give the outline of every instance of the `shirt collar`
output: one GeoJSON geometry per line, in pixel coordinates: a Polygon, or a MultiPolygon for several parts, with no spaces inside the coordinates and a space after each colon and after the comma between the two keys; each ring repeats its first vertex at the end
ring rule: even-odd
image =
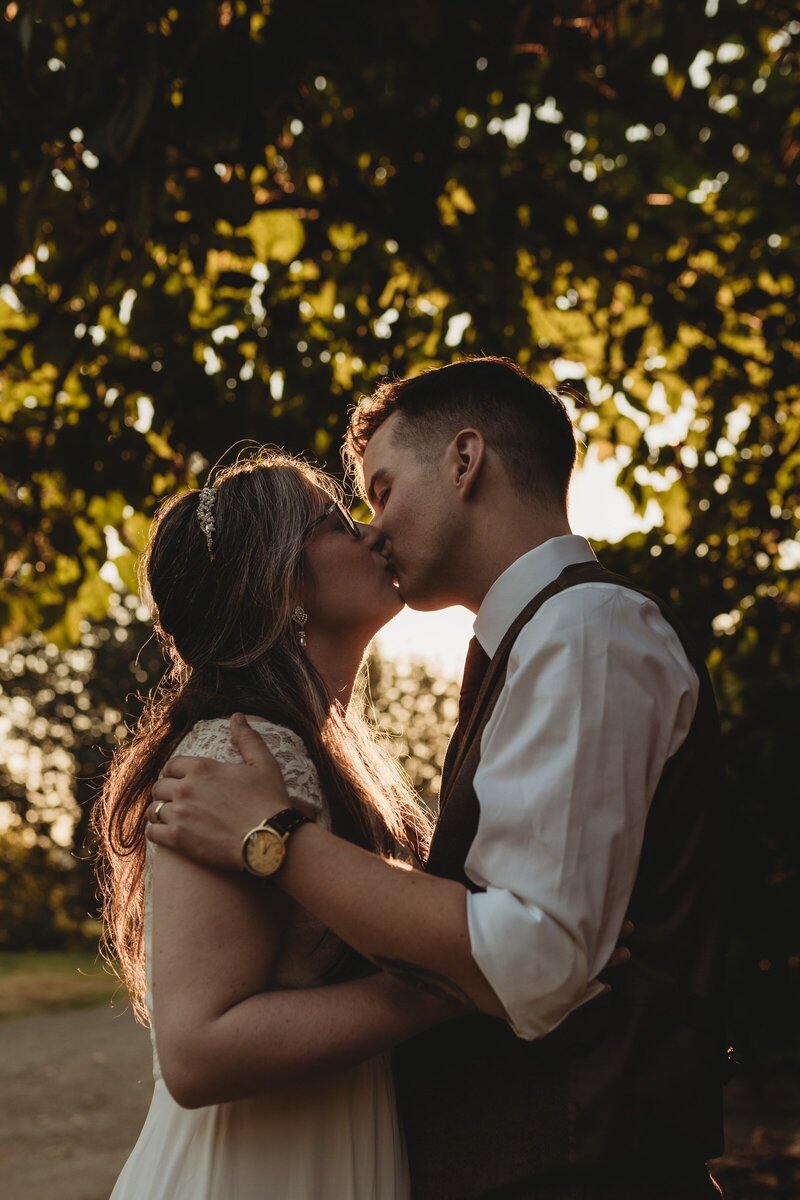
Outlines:
{"type": "Polygon", "coordinates": [[[567,565],[595,560],[595,556],[587,540],[580,536],[571,534],[551,538],[514,561],[497,579],[487,593],[478,611],[473,628],[474,634],[490,658],[494,656],[506,632],[527,603],[557,577],[567,565]]]}

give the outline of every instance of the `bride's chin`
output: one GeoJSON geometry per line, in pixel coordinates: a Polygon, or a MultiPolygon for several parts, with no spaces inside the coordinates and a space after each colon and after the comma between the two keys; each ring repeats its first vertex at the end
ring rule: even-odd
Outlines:
{"type": "Polygon", "coordinates": [[[405,606],[405,602],[398,588],[394,585],[386,589],[384,602],[382,606],[386,615],[384,620],[388,621],[398,614],[405,606]]]}
{"type": "Polygon", "coordinates": [[[405,607],[405,602],[399,590],[396,586],[393,586],[390,600],[387,607],[391,611],[393,615],[395,614],[405,607]]]}

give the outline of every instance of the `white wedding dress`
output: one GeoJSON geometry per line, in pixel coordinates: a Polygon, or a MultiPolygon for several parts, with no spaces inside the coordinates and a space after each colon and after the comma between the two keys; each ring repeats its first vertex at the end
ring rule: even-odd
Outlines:
{"type": "MultiPolygon", "coordinates": [[[[405,1147],[396,1109],[388,1055],[373,1058],[315,1086],[191,1110],[181,1108],[172,1098],[162,1080],[151,1021],[154,1085],[153,1099],[142,1130],[115,1186],[110,1200],[408,1200],[410,1193],[405,1147]]],[[[275,975],[275,988],[304,988],[318,984],[342,945],[305,911],[294,905],[275,975]]],[[[314,808],[319,821],[329,824],[317,773],[301,739],[292,731],[259,718],[249,718],[281,766],[288,793],[296,807],[314,808]]],[[[174,751],[229,762],[242,761],[231,743],[227,719],[199,721],[174,751]]],[[[148,1010],[153,1013],[149,967],[152,917],[149,861],[145,871],[145,945],[148,962],[148,1010]]]]}

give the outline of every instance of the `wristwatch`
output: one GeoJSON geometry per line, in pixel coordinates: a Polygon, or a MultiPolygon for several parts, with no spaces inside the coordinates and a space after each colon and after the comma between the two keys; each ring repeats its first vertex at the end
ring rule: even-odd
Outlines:
{"type": "Polygon", "coordinates": [[[286,846],[290,835],[304,823],[311,822],[312,818],[293,808],[288,808],[267,819],[246,834],[242,843],[242,854],[244,869],[255,876],[266,877],[274,875],[282,864],[286,854],[286,846]]]}

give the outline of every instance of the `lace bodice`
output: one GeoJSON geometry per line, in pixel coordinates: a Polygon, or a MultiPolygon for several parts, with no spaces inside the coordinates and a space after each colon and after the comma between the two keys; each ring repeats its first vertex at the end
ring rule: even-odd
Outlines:
{"type": "MultiPolygon", "coordinates": [[[[324,807],[318,774],[301,738],[291,730],[260,717],[251,717],[247,720],[261,736],[280,766],[285,785],[293,804],[315,816],[322,814],[324,807]]],[[[242,761],[232,742],[229,731],[228,717],[198,721],[174,750],[174,756],[185,755],[212,758],[220,762],[236,763],[242,761]]]]}
{"type": "MultiPolygon", "coordinates": [[[[273,986],[281,989],[308,987],[321,983],[341,952],[342,942],[327,931],[326,927],[296,904],[291,904],[279,958],[274,969],[273,986]]],[[[301,738],[291,730],[259,717],[248,717],[249,724],[259,733],[280,766],[286,788],[293,805],[314,816],[318,824],[330,829],[330,818],[322,793],[318,774],[301,738]]],[[[228,717],[199,721],[176,747],[174,754],[211,758],[221,762],[242,762],[230,738],[228,717]]],[[[144,936],[147,965],[147,1006],[151,1016],[154,1077],[161,1078],[152,1026],[152,1001],[150,967],[153,919],[151,881],[152,854],[158,851],[148,842],[144,881],[145,885],[144,936]]]]}

